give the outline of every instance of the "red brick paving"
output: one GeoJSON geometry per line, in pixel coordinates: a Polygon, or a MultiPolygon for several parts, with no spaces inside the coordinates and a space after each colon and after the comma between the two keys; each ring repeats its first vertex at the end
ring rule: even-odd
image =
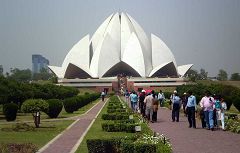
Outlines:
{"type": "Polygon", "coordinates": [[[96,106],[85,115],[79,117],[79,121],[76,122],[71,128],[66,131],[55,141],[46,148],[42,153],[69,153],[77,142],[81,137],[86,129],[87,129],[91,122],[95,117],[95,116],[103,106],[104,104],[104,102],[99,102],[96,106]]]}
{"type": "Polygon", "coordinates": [[[181,113],[180,118],[180,122],[171,122],[171,111],[165,108],[161,108],[158,112],[158,123],[150,123],[150,127],[155,131],[165,135],[170,139],[173,149],[174,153],[240,153],[240,134],[237,134],[226,131],[219,130],[213,131],[207,130],[201,128],[201,123],[198,119],[197,124],[197,129],[188,128],[188,122],[186,117],[184,117],[181,113]]]}

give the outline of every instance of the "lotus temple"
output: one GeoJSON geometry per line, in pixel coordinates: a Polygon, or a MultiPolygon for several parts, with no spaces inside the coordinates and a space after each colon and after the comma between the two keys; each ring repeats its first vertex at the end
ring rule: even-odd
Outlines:
{"type": "Polygon", "coordinates": [[[140,26],[129,14],[123,13],[116,13],[111,15],[104,21],[93,35],[94,36],[87,35],[74,45],[70,51],[69,51],[60,67],[56,66],[49,66],[50,70],[58,77],[58,83],[67,86],[72,86],[80,88],[83,87],[93,88],[99,91],[103,90],[112,91],[119,91],[119,89],[139,90],[147,88],[152,88],[166,86],[174,86],[181,85],[186,83],[184,77],[186,73],[193,65],[193,64],[182,65],[178,66],[174,57],[171,51],[167,46],[160,38],[153,34],[149,37],[140,26]]]}

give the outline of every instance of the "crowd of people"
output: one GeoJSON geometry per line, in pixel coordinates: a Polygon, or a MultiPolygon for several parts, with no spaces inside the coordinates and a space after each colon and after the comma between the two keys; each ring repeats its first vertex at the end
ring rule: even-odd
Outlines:
{"type": "MultiPolygon", "coordinates": [[[[212,131],[216,128],[221,128],[225,131],[225,124],[224,120],[225,116],[224,116],[227,106],[222,96],[218,95],[211,96],[210,92],[208,91],[205,92],[205,96],[201,99],[198,107],[196,99],[191,90],[187,92],[180,96],[175,89],[169,98],[170,99],[169,103],[171,111],[172,122],[179,122],[179,114],[182,107],[184,114],[187,118],[189,123],[189,128],[196,128],[196,114],[199,114],[202,123],[202,127],[212,131]]],[[[124,95],[126,100],[130,105],[132,110],[135,112],[141,113],[143,117],[145,117],[148,121],[153,123],[157,121],[157,114],[159,106],[162,107],[164,106],[165,98],[164,93],[160,90],[157,95],[154,90],[148,91],[143,90],[138,93],[134,91],[130,92],[127,89],[124,95]]]]}

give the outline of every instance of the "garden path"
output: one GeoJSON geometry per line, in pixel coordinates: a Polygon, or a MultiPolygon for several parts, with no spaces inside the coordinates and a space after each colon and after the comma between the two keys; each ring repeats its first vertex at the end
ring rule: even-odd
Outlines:
{"type": "Polygon", "coordinates": [[[185,117],[181,113],[179,122],[172,122],[171,117],[171,111],[166,108],[161,108],[158,112],[158,122],[150,124],[150,127],[155,131],[161,134],[163,134],[170,139],[173,149],[173,153],[217,153],[215,152],[222,153],[240,153],[240,135],[226,131],[218,130],[212,131],[201,128],[201,123],[199,119],[197,122],[197,129],[188,128],[188,124],[187,117],[185,117]]]}
{"type": "Polygon", "coordinates": [[[105,102],[99,102],[89,111],[85,114],[78,117],[74,123],[67,128],[67,129],[57,136],[42,148],[37,152],[46,153],[73,153],[77,150],[78,146],[81,142],[83,138],[92,124],[95,120],[98,115],[105,104],[106,103],[107,99],[105,99],[105,102]]]}

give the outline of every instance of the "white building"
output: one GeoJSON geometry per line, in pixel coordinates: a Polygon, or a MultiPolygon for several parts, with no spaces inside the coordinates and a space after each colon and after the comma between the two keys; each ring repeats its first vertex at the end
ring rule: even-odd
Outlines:
{"type": "Polygon", "coordinates": [[[152,33],[150,39],[141,27],[130,15],[123,13],[116,13],[109,16],[100,26],[91,38],[88,34],[80,40],[68,53],[65,58],[61,67],[53,66],[48,66],[57,76],[60,80],[75,79],[88,79],[86,78],[99,79],[116,76],[119,74],[124,74],[128,76],[143,78],[160,78],[164,77],[177,78],[184,76],[187,71],[192,67],[192,64],[178,66],[171,51],[167,46],[160,38],[153,34],[152,33]]]}

